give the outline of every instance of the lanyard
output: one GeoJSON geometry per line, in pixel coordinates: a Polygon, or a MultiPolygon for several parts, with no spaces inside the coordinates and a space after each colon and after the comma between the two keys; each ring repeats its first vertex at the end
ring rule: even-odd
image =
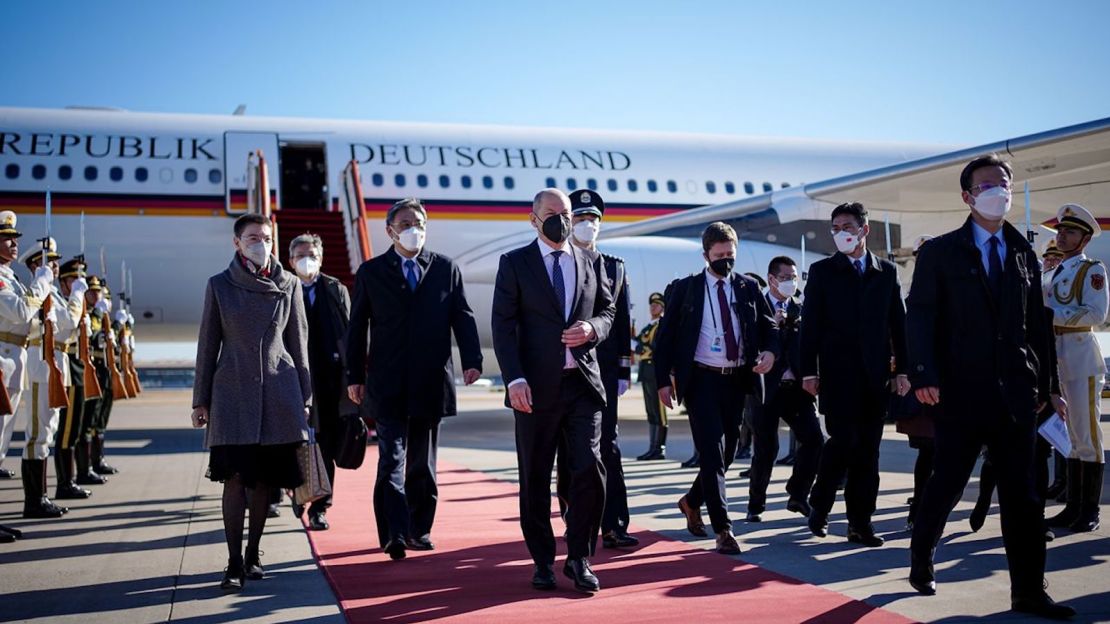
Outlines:
{"type": "MultiPolygon", "coordinates": [[[[715,330],[717,329],[717,324],[714,306],[719,304],[713,299],[711,292],[710,294],[709,281],[708,278],[705,283],[707,297],[710,302],[710,309],[712,322],[715,330]]],[[[728,300],[730,312],[735,306],[735,294],[730,287],[730,294],[728,300]]],[[[719,280],[718,283],[725,281],[723,280],[719,280]]]]}

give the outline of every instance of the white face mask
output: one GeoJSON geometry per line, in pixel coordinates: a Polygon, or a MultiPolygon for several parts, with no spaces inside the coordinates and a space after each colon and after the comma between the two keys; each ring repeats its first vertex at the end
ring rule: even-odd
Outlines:
{"type": "Polygon", "coordinates": [[[780,294],[787,298],[792,297],[797,291],[797,283],[793,279],[788,281],[780,281],[778,284],[778,290],[780,294]]]}
{"type": "Polygon", "coordinates": [[[310,279],[317,275],[320,269],[320,263],[318,259],[307,257],[302,257],[296,261],[295,266],[297,274],[301,277],[306,279],[310,279]]]}
{"type": "Polygon", "coordinates": [[[834,241],[838,250],[842,253],[848,254],[855,251],[863,237],[861,232],[857,235],[842,229],[841,231],[833,235],[834,241]]]}
{"type": "Polygon", "coordinates": [[[423,229],[412,227],[398,234],[398,241],[403,248],[408,251],[414,253],[419,252],[422,248],[424,244],[426,235],[423,229]]]}
{"type": "Polygon", "coordinates": [[[600,225],[597,221],[583,220],[574,225],[573,229],[574,237],[579,241],[583,243],[592,243],[596,241],[600,227],[600,225]]]}
{"type": "Polygon", "coordinates": [[[978,196],[973,198],[975,210],[984,217],[991,220],[998,220],[1003,218],[1011,209],[1011,202],[1012,196],[1010,190],[1000,187],[994,187],[985,191],[981,192],[978,196]]]}
{"type": "Polygon", "coordinates": [[[262,267],[266,266],[267,262],[272,250],[272,245],[261,241],[245,246],[242,250],[243,255],[257,266],[262,267]]]}

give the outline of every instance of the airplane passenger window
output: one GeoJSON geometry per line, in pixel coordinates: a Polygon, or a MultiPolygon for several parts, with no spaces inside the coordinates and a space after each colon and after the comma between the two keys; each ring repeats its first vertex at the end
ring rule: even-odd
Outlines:
{"type": "Polygon", "coordinates": [[[658,186],[655,180],[649,179],[646,184],[648,191],[653,193],[658,191],[658,186]]]}
{"type": "Polygon", "coordinates": [[[557,185],[556,180],[552,177],[547,177],[545,181],[545,186],[548,188],[555,188],[557,185]]]}
{"type": "Polygon", "coordinates": [[[629,179],[627,182],[627,187],[630,192],[636,192],[638,189],[638,185],[637,181],[633,179],[629,179]]]}
{"type": "Polygon", "coordinates": [[[417,185],[422,188],[428,187],[428,180],[427,176],[423,174],[419,174],[417,177],[417,185]]]}
{"type": "Polygon", "coordinates": [[[482,184],[484,188],[489,189],[493,189],[493,180],[491,176],[482,176],[482,184]]]}
{"type": "Polygon", "coordinates": [[[405,186],[406,182],[404,174],[396,174],[394,180],[396,186],[400,188],[405,186]]]}
{"type": "Polygon", "coordinates": [[[587,188],[595,191],[599,188],[596,179],[590,178],[587,181],[587,188]]]}
{"type": "Polygon", "coordinates": [[[706,181],[706,189],[708,193],[712,194],[716,192],[716,186],[715,182],[710,181],[706,181]]]}
{"type": "Polygon", "coordinates": [[[750,182],[745,182],[744,185],[744,189],[747,194],[754,194],[754,187],[752,183],[750,182]]]}
{"type": "Polygon", "coordinates": [[[667,190],[672,193],[677,193],[677,183],[673,180],[669,180],[666,182],[667,190]]]}
{"type": "Polygon", "coordinates": [[[568,191],[573,191],[577,189],[577,181],[573,178],[567,178],[566,183],[568,191]]]}
{"type": "Polygon", "coordinates": [[[784,188],[788,188],[791,186],[789,182],[782,182],[781,184],[781,188],[786,189],[784,188]]]}
{"type": "Polygon", "coordinates": [[[216,168],[210,169],[208,177],[211,184],[220,184],[222,181],[222,173],[220,169],[216,168]]]}
{"type": "Polygon", "coordinates": [[[20,172],[20,168],[18,164],[10,163],[5,168],[5,176],[9,179],[14,179],[18,178],[20,172]]]}
{"type": "Polygon", "coordinates": [[[450,184],[450,179],[448,175],[439,175],[439,184],[441,188],[449,188],[450,184]]]}
{"type": "Polygon", "coordinates": [[[725,182],[724,186],[726,193],[731,194],[735,194],[736,188],[734,184],[730,181],[725,182]]]}
{"type": "Polygon", "coordinates": [[[95,181],[98,176],[98,169],[94,166],[87,166],[84,170],[84,178],[88,181],[95,181]]]}
{"type": "Polygon", "coordinates": [[[618,182],[614,179],[609,179],[607,182],[607,186],[608,190],[614,192],[618,190],[618,182]]]}
{"type": "Polygon", "coordinates": [[[384,177],[379,173],[374,173],[371,177],[372,184],[379,187],[384,184],[384,177]]]}
{"type": "Polygon", "coordinates": [[[148,170],[144,167],[136,167],[134,174],[135,180],[139,182],[143,182],[147,181],[148,177],[148,170]]]}
{"type": "Polygon", "coordinates": [[[45,178],[46,173],[46,169],[45,165],[39,164],[35,164],[32,169],[32,177],[37,180],[45,178]]]}
{"type": "Polygon", "coordinates": [[[515,183],[514,179],[510,176],[504,176],[504,187],[510,190],[515,187],[515,183]]]}
{"type": "Polygon", "coordinates": [[[64,180],[69,180],[72,175],[72,168],[68,165],[61,165],[58,170],[58,175],[59,179],[64,180]]]}
{"type": "Polygon", "coordinates": [[[470,176],[464,175],[460,177],[460,182],[463,188],[469,189],[471,187],[472,183],[470,176]]]}
{"type": "Polygon", "coordinates": [[[196,182],[198,177],[197,171],[193,168],[187,168],[184,173],[184,179],[187,183],[192,184],[196,182]]]}
{"type": "Polygon", "coordinates": [[[111,180],[115,182],[121,181],[123,177],[123,172],[122,168],[117,166],[110,167],[109,175],[111,180]]]}
{"type": "Polygon", "coordinates": [[[769,192],[773,191],[773,186],[772,184],[768,182],[764,182],[762,186],[764,192],[769,192]]]}

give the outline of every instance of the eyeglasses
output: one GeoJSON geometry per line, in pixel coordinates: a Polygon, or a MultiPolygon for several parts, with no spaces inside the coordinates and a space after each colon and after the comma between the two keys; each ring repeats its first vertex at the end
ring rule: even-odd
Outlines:
{"type": "Polygon", "coordinates": [[[272,236],[262,236],[255,234],[249,234],[240,239],[246,243],[253,244],[259,242],[263,242],[268,244],[272,244],[273,240],[272,236]]]}
{"type": "Polygon", "coordinates": [[[426,226],[426,222],[421,220],[411,221],[397,221],[393,223],[394,230],[403,231],[411,228],[415,228],[423,230],[426,226]]]}
{"type": "Polygon", "coordinates": [[[974,194],[983,192],[998,187],[1009,190],[1011,186],[1010,181],[1004,179],[1003,181],[997,184],[988,182],[981,183],[977,185],[974,185],[969,188],[969,192],[974,194]]]}

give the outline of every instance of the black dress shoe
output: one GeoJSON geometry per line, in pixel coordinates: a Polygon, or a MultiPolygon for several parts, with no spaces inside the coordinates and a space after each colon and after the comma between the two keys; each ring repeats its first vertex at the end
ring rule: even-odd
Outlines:
{"type": "Polygon", "coordinates": [[[650,461],[665,460],[666,458],[664,449],[658,448],[651,450],[647,453],[639,458],[646,461],[650,461]]]}
{"type": "Polygon", "coordinates": [[[385,546],[384,551],[389,555],[392,560],[400,560],[406,558],[406,540],[400,537],[395,537],[385,546]]]}
{"type": "Polygon", "coordinates": [[[245,556],[243,566],[246,577],[251,580],[261,580],[265,578],[265,573],[261,563],[260,556],[265,553],[262,551],[253,552],[248,549],[245,556]]]}
{"type": "Polygon", "coordinates": [[[416,538],[407,538],[406,542],[406,546],[408,549],[422,551],[430,551],[435,549],[435,545],[430,539],[430,535],[424,535],[416,538]]]}
{"type": "Polygon", "coordinates": [[[592,571],[589,562],[586,558],[568,558],[565,563],[563,570],[564,575],[573,580],[575,588],[581,591],[591,593],[599,591],[600,587],[599,581],[592,571]]]}
{"type": "Polygon", "coordinates": [[[18,529],[11,527],[0,525],[0,535],[9,535],[17,539],[23,539],[23,533],[18,529]]]}
{"type": "Polygon", "coordinates": [[[821,538],[827,537],[828,531],[828,522],[826,517],[819,517],[811,513],[808,517],[807,524],[814,536],[821,538]]]}
{"type": "Polygon", "coordinates": [[[873,528],[869,526],[856,528],[849,526],[847,534],[847,538],[849,542],[856,543],[868,547],[873,548],[882,546],[885,542],[882,538],[875,534],[873,528]]]}
{"type": "Polygon", "coordinates": [[[221,590],[231,590],[235,591],[240,590],[244,587],[246,579],[243,563],[243,558],[236,556],[229,559],[228,566],[225,570],[223,579],[220,585],[221,590]]]}
{"type": "Polygon", "coordinates": [[[553,564],[534,564],[534,571],[531,583],[533,588],[540,590],[551,590],[556,588],[556,579],[553,567],[553,564]]]}
{"type": "Polygon", "coordinates": [[[315,531],[321,531],[328,530],[330,527],[324,512],[310,513],[309,516],[309,524],[311,529],[315,531]]]}
{"type": "Polygon", "coordinates": [[[75,478],[75,483],[78,485],[102,485],[107,483],[108,479],[90,470],[84,474],[78,473],[75,478]]]}
{"type": "Polygon", "coordinates": [[[696,452],[692,457],[682,463],[680,467],[687,468],[694,468],[699,467],[700,463],[700,457],[696,452]]]}
{"type": "Polygon", "coordinates": [[[280,508],[278,503],[274,503],[269,505],[267,512],[267,518],[273,518],[280,517],[280,508]]]}
{"type": "Polygon", "coordinates": [[[1012,602],[1012,609],[1019,612],[1032,614],[1044,618],[1062,620],[1071,618],[1076,615],[1075,609],[1066,605],[1056,603],[1042,590],[1039,594],[1026,597],[1013,597],[1012,602]]]}
{"type": "Polygon", "coordinates": [[[748,522],[757,523],[762,522],[761,512],[748,511],[744,521],[748,522]]]}
{"type": "Polygon", "coordinates": [[[806,500],[792,498],[787,501],[786,509],[791,512],[800,514],[801,515],[807,517],[812,513],[812,508],[806,500]]]}
{"type": "Polygon", "coordinates": [[[726,530],[717,533],[716,544],[716,552],[727,555],[737,555],[741,553],[741,549],[731,530],[726,530]]]}
{"type": "Polygon", "coordinates": [[[15,477],[15,473],[8,469],[4,468],[0,468],[0,479],[12,479],[15,477]]]}
{"type": "Polygon", "coordinates": [[[932,562],[917,557],[911,554],[911,564],[910,568],[909,581],[912,587],[920,594],[928,596],[935,595],[936,591],[936,585],[932,562]]]}
{"type": "Polygon", "coordinates": [[[4,544],[11,543],[15,542],[16,540],[15,536],[4,532],[0,532],[0,544],[4,544]]]}
{"type": "Polygon", "coordinates": [[[65,500],[78,499],[85,499],[91,497],[91,491],[79,487],[72,482],[61,484],[56,487],[55,499],[65,500]]]}
{"type": "Polygon", "coordinates": [[[602,536],[602,541],[603,547],[608,549],[632,547],[639,544],[639,539],[623,531],[618,531],[614,530],[606,533],[602,536]]]}
{"type": "Polygon", "coordinates": [[[793,465],[795,458],[794,454],[788,454],[775,462],[776,465],[787,466],[793,465]]]}
{"type": "Polygon", "coordinates": [[[738,477],[741,478],[750,478],[751,472],[751,468],[747,468],[743,470],[742,470],[738,473],[738,477]]]}

